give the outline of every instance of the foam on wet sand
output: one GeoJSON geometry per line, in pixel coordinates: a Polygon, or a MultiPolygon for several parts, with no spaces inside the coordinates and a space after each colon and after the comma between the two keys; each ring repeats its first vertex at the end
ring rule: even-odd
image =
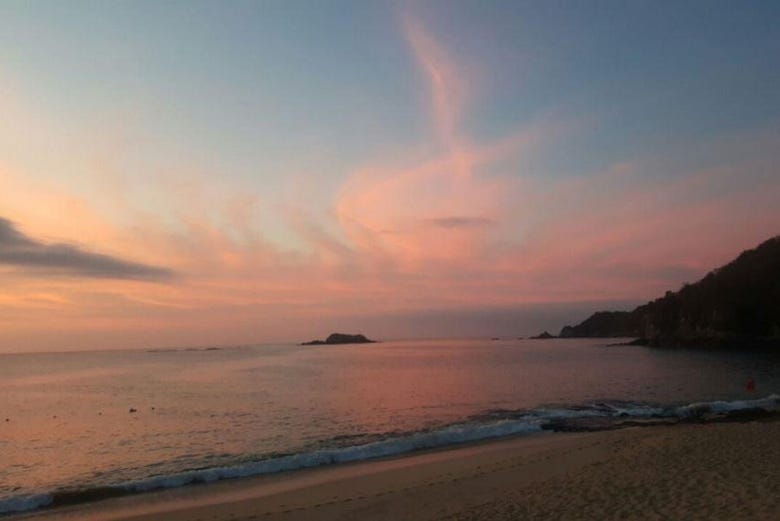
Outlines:
{"type": "Polygon", "coordinates": [[[780,421],[774,420],[680,425],[565,434],[542,434],[419,453],[403,457],[320,468],[133,496],[24,516],[29,519],[154,520],[234,520],[277,519],[283,520],[390,519],[424,520],[583,519],[726,519],[775,520],[780,516],[780,421]]]}

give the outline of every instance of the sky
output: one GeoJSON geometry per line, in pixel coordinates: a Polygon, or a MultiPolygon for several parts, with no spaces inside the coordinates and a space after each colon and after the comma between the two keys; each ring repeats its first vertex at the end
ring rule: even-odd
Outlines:
{"type": "Polygon", "coordinates": [[[780,231],[780,6],[775,2],[329,1],[73,1],[7,0],[0,3],[0,352],[297,342],[345,330],[379,338],[528,335],[578,322],[598,309],[628,309],[695,280],[780,231]]]}

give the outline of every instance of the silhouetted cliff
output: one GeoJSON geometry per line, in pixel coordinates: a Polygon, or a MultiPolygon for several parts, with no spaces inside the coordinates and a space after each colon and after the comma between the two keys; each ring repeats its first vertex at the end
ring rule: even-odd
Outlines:
{"type": "Polygon", "coordinates": [[[640,320],[635,312],[619,311],[601,311],[595,313],[577,326],[565,326],[561,331],[559,336],[564,338],[577,337],[633,337],[640,336],[640,320]]]}
{"type": "Polygon", "coordinates": [[[763,243],[754,249],[743,252],[738,258],[726,265],[711,272],[701,280],[693,284],[687,284],[677,292],[667,292],[665,296],[628,312],[598,312],[579,325],[563,327],[560,337],[639,337],[639,343],[664,346],[701,345],[735,345],[745,343],[760,345],[765,343],[780,344],[780,235],[763,243]]]}

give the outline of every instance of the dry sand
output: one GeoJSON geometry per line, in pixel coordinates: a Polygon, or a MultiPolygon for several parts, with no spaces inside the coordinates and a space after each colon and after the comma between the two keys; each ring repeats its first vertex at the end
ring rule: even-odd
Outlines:
{"type": "Polygon", "coordinates": [[[678,425],[571,434],[543,434],[419,454],[387,460],[358,463],[139,495],[22,517],[49,521],[70,519],[154,521],[315,520],[492,520],[565,519],[780,520],[780,421],[764,422],[678,425]]]}

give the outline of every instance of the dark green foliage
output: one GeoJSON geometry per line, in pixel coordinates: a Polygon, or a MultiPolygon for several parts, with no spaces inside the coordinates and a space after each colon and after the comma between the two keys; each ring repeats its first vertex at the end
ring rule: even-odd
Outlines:
{"type": "Polygon", "coordinates": [[[723,344],[753,339],[760,340],[780,340],[780,235],[763,243],[756,248],[744,252],[732,262],[710,273],[697,283],[687,284],[677,292],[667,292],[665,296],[628,312],[599,312],[575,327],[567,326],[561,331],[561,337],[594,337],[637,336],[654,345],[723,344]]]}

